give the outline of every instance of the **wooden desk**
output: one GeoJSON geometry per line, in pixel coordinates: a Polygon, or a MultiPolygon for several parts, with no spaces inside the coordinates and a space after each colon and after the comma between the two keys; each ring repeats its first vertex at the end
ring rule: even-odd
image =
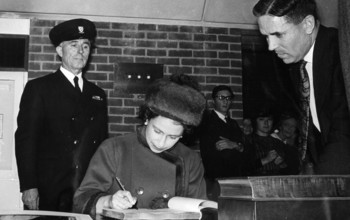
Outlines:
{"type": "Polygon", "coordinates": [[[240,179],[223,179],[219,180],[221,191],[218,202],[219,210],[218,220],[279,220],[283,219],[312,220],[345,220],[350,219],[350,176],[279,176],[277,177],[251,177],[240,179]]]}

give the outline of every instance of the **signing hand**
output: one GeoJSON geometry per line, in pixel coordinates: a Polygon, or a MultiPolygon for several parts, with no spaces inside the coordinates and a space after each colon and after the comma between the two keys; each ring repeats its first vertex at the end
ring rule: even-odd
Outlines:
{"type": "Polygon", "coordinates": [[[23,191],[22,196],[22,200],[25,206],[26,206],[31,210],[38,210],[39,208],[39,195],[38,190],[37,188],[33,188],[31,189],[30,189],[23,191]]]}
{"type": "Polygon", "coordinates": [[[137,202],[137,198],[132,196],[130,192],[128,191],[119,190],[113,195],[109,197],[108,204],[109,208],[118,209],[126,209],[130,208],[137,202]]]}

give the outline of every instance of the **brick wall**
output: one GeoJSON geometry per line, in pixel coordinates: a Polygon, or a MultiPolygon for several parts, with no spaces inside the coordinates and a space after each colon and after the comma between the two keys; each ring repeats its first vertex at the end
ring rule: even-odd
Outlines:
{"type": "MultiPolygon", "coordinates": [[[[212,104],[210,95],[213,87],[219,84],[225,84],[231,86],[236,95],[232,113],[233,118],[240,120],[243,114],[242,95],[241,40],[241,30],[229,28],[145,24],[138,24],[95,22],[98,32],[96,43],[97,48],[93,50],[90,64],[85,77],[105,90],[108,98],[109,131],[111,136],[132,132],[140,122],[136,118],[138,107],[144,98],[142,94],[117,95],[113,92],[114,72],[114,66],[115,62],[156,63],[164,65],[164,76],[179,72],[189,74],[198,80],[204,93],[208,99],[210,108],[212,104]]],[[[54,72],[61,63],[48,37],[49,30],[60,21],[32,19],[31,23],[29,53],[29,79],[31,79],[54,72]]]]}

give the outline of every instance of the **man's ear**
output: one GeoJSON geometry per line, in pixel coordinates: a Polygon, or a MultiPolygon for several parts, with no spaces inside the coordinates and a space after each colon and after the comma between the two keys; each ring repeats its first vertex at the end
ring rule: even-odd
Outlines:
{"type": "Polygon", "coordinates": [[[62,44],[61,44],[57,46],[56,49],[57,54],[61,57],[62,57],[62,52],[63,54],[62,49],[62,44]]]}
{"type": "Polygon", "coordinates": [[[315,16],[309,15],[305,17],[303,21],[303,26],[307,34],[312,34],[315,28],[316,24],[316,22],[314,17],[315,16]]]}

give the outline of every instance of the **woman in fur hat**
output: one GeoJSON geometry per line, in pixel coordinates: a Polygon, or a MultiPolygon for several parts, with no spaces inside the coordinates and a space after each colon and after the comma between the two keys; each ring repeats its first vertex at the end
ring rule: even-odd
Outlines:
{"type": "Polygon", "coordinates": [[[74,196],[74,211],[93,215],[101,213],[103,208],[127,209],[136,206],[140,208],[157,208],[166,207],[167,200],[174,196],[179,196],[206,199],[205,183],[203,177],[204,170],[199,154],[184,146],[179,140],[187,128],[199,125],[206,103],[204,96],[198,91],[198,84],[187,75],[174,75],[168,80],[162,79],[155,82],[149,89],[146,95],[144,104],[140,111],[144,124],[134,133],[107,139],[99,148],[92,159],[84,179],[74,196]]]}

